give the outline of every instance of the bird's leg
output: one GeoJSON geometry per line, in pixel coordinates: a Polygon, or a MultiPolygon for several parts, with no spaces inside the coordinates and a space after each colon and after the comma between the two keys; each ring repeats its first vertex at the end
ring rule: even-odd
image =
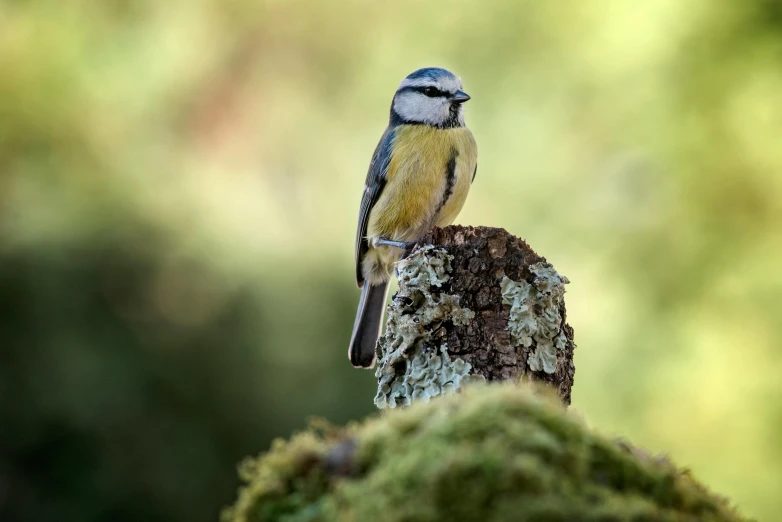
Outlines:
{"type": "Polygon", "coordinates": [[[409,253],[415,245],[416,241],[410,242],[396,241],[381,237],[377,237],[372,239],[372,247],[385,246],[399,248],[405,250],[406,254],[410,254],[409,253]]]}
{"type": "Polygon", "coordinates": [[[372,243],[373,247],[384,246],[399,248],[403,250],[403,255],[402,253],[401,259],[407,258],[412,252],[415,247],[419,243],[416,241],[412,241],[408,242],[391,240],[381,237],[372,239],[372,243]]]}
{"type": "MultiPolygon", "coordinates": [[[[391,240],[383,237],[377,237],[372,239],[371,243],[373,247],[385,246],[399,248],[403,250],[403,253],[400,259],[405,259],[410,255],[418,242],[414,241],[408,242],[391,240]]],[[[396,266],[394,268],[394,275],[398,278],[398,272],[396,266]]]]}

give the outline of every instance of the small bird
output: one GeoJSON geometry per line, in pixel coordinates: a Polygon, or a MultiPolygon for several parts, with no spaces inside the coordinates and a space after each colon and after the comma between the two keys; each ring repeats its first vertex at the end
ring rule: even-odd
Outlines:
{"type": "Polygon", "coordinates": [[[462,80],[446,69],[430,67],[417,70],[402,81],[392,100],[389,123],[376,148],[369,167],[360,207],[355,245],[355,260],[357,284],[362,290],[349,348],[349,359],[355,367],[371,368],[374,364],[376,345],[382,324],[389,282],[395,263],[431,228],[451,224],[462,208],[477,170],[477,145],[471,131],[465,126],[462,105],[471,98],[462,89],[462,80]]]}

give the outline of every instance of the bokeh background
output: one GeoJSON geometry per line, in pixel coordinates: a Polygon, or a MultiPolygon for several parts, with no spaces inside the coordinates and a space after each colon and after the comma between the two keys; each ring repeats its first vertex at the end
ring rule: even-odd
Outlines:
{"type": "Polygon", "coordinates": [[[566,302],[578,345],[573,410],[607,434],[623,435],[655,452],[664,452],[761,521],[778,519],[782,474],[782,5],[774,0],[528,1],[472,1],[168,0],[108,1],[0,0],[0,519],[10,521],[214,521],[236,493],[235,463],[320,416],[339,424],[373,412],[374,376],[351,368],[345,354],[358,295],[353,278],[352,250],[358,204],[369,158],[386,123],[391,96],[404,75],[421,66],[442,65],[461,75],[472,98],[465,110],[480,149],[478,176],[459,223],[498,226],[524,238],[571,280],[566,302]]]}

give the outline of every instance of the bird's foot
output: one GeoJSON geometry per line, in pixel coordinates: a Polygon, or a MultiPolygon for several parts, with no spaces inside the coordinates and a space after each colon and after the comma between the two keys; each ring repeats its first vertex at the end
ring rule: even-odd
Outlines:
{"type": "Polygon", "coordinates": [[[410,256],[410,255],[414,249],[418,244],[418,242],[408,242],[405,247],[403,252],[402,259],[404,259],[410,256]]]}

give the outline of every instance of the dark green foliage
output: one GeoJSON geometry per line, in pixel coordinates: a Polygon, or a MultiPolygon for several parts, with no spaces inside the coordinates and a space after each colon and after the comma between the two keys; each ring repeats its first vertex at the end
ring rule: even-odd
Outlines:
{"type": "Polygon", "coordinates": [[[686,472],[679,470],[664,458],[653,458],[627,445],[598,436],[551,401],[518,386],[505,385],[471,386],[465,393],[390,412],[387,416],[341,430],[312,429],[286,442],[277,440],[269,452],[242,464],[241,477],[248,484],[241,489],[237,503],[223,513],[223,522],[320,521],[434,522],[448,520],[500,522],[613,521],[727,522],[744,520],[724,500],[711,494],[686,472]]]}
{"type": "MultiPolygon", "coordinates": [[[[272,285],[235,284],[230,276],[194,256],[173,251],[175,243],[158,227],[136,223],[127,216],[116,220],[127,225],[104,237],[91,236],[56,245],[0,249],[0,520],[32,522],[65,521],[214,521],[237,487],[234,466],[240,458],[277,435],[302,426],[310,412],[344,420],[370,410],[374,381],[371,374],[356,373],[345,363],[343,343],[335,330],[335,344],[316,355],[308,355],[306,337],[290,336],[289,358],[326,357],[318,367],[346,378],[323,384],[306,371],[276,376],[286,367],[263,342],[279,335],[280,327],[270,319],[275,310],[296,306],[295,297],[277,298],[272,285]],[[347,402],[361,377],[366,377],[365,401],[347,402]],[[270,398],[286,387],[285,378],[292,381],[284,404],[270,398]]],[[[334,328],[350,322],[353,307],[352,296],[335,282],[310,274],[312,290],[321,295],[320,302],[340,305],[334,328]]],[[[330,323],[328,312],[316,310],[311,322],[325,329],[330,323]]]]}

